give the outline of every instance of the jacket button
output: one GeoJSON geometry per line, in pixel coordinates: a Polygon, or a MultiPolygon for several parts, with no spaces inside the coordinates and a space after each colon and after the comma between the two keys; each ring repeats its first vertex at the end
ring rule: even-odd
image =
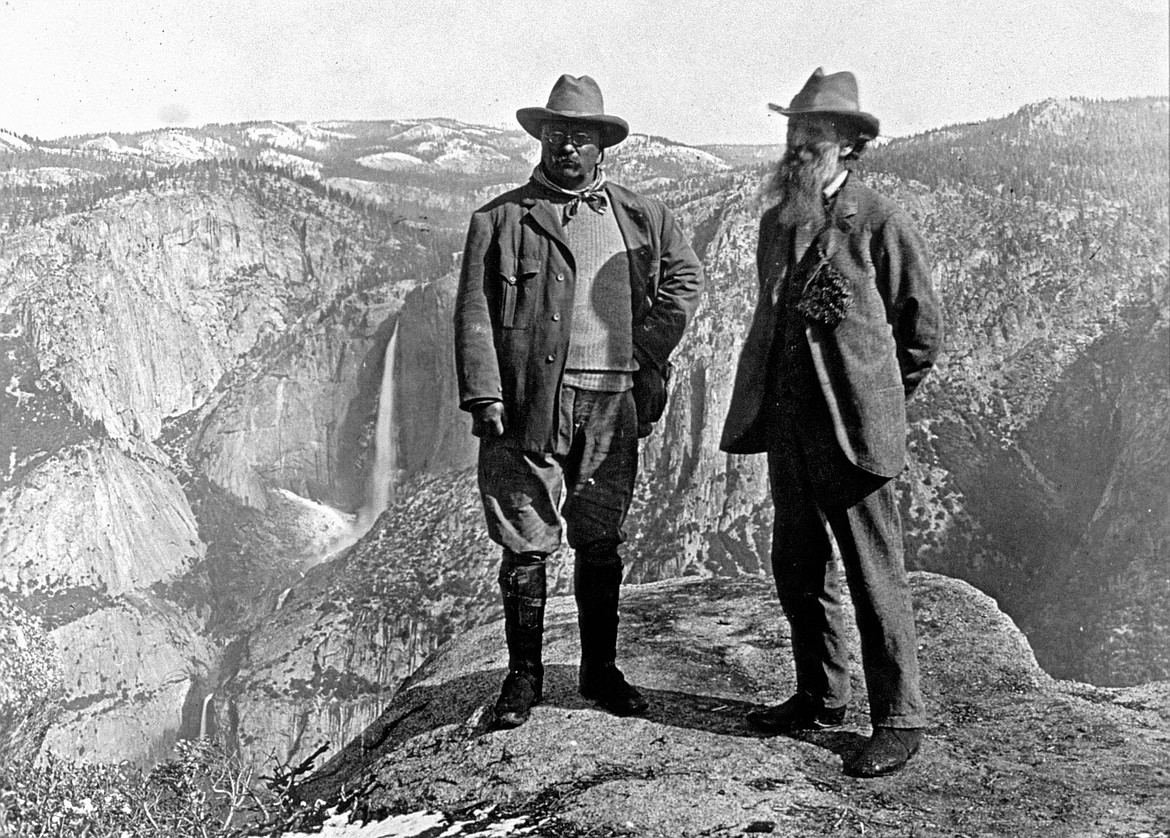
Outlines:
{"type": "Polygon", "coordinates": [[[517,280],[515,276],[510,276],[507,279],[507,283],[515,285],[517,280]]]}
{"type": "Polygon", "coordinates": [[[561,319],[559,313],[557,313],[552,315],[552,320],[554,321],[558,321],[561,319]]]}
{"type": "Polygon", "coordinates": [[[551,354],[546,357],[546,362],[551,363],[555,361],[555,355],[551,354]]]}
{"type": "Polygon", "coordinates": [[[564,277],[563,273],[558,273],[556,276],[556,281],[560,282],[564,282],[564,277]]]}

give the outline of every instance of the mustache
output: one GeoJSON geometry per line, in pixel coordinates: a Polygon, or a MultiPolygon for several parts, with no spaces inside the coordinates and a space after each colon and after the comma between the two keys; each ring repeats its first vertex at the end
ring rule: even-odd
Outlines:
{"type": "Polygon", "coordinates": [[[782,166],[793,166],[810,163],[824,159],[827,145],[830,149],[833,144],[803,144],[805,145],[787,147],[779,162],[782,166]]]}

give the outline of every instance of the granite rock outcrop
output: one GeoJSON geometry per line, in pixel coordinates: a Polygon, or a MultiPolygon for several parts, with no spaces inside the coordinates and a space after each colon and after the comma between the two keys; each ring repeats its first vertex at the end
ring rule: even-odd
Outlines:
{"type": "Polygon", "coordinates": [[[618,657],[626,673],[652,702],[645,718],[614,718],[576,695],[576,612],[570,598],[553,600],[547,612],[545,697],[526,724],[511,730],[490,730],[491,706],[506,664],[499,621],[464,634],[442,648],[412,677],[379,718],[299,789],[305,799],[335,800],[341,788],[366,789],[356,809],[372,822],[384,813],[427,812],[441,825],[474,816],[538,834],[584,836],[610,833],[649,836],[827,835],[843,829],[868,834],[1094,835],[1155,833],[1170,821],[1168,742],[1170,738],[1170,693],[1165,682],[1121,691],[1053,680],[1038,667],[1025,638],[990,598],[959,581],[923,572],[911,574],[928,719],[924,747],[901,773],[865,782],[842,775],[842,762],[866,740],[869,728],[855,633],[850,642],[855,698],[841,729],[786,736],[765,737],[748,727],[743,715],[751,706],[779,701],[794,690],[790,640],[770,583],[761,577],[678,579],[626,588],[618,657]]]}

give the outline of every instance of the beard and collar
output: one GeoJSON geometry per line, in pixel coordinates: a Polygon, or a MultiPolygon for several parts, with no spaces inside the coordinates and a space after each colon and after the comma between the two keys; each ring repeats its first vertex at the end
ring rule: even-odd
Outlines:
{"type": "Polygon", "coordinates": [[[824,189],[839,170],[839,144],[833,141],[820,141],[787,148],[762,190],[762,198],[766,206],[777,206],[780,224],[787,226],[812,225],[819,228],[826,222],[824,189]]]}

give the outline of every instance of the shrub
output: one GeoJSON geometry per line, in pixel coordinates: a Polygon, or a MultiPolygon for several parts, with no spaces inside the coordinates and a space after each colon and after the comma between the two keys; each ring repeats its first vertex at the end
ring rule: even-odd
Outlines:
{"type": "Polygon", "coordinates": [[[316,830],[328,816],[321,804],[309,805],[293,800],[297,782],[308,772],[324,747],[296,767],[273,762],[272,774],[262,777],[252,768],[211,740],[180,741],[171,759],[147,773],[129,765],[89,765],[45,757],[38,761],[21,760],[0,768],[0,836],[44,836],[48,838],[239,838],[246,836],[278,836],[289,830],[316,830]]]}

